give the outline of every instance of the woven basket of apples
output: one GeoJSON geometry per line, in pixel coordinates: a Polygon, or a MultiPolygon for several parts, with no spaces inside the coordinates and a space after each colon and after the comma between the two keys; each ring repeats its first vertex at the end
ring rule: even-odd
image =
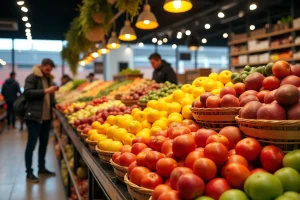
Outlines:
{"type": "Polygon", "coordinates": [[[213,129],[217,131],[227,126],[238,126],[235,120],[235,116],[238,115],[240,108],[241,110],[240,104],[240,100],[236,96],[236,91],[231,87],[225,87],[220,90],[220,95],[215,95],[209,92],[204,93],[200,96],[200,100],[195,100],[192,105],[191,109],[193,117],[199,124],[205,128],[213,129]]]}
{"type": "Polygon", "coordinates": [[[113,168],[114,172],[119,180],[123,182],[124,182],[124,176],[126,175],[128,168],[129,167],[126,167],[116,164],[111,158],[110,163],[113,168]]]}
{"type": "Polygon", "coordinates": [[[149,198],[151,198],[153,191],[153,190],[142,187],[139,186],[133,183],[128,179],[128,175],[127,174],[124,176],[124,180],[127,186],[128,191],[133,200],[149,200],[149,198]]]}
{"type": "Polygon", "coordinates": [[[300,66],[295,66],[291,67],[286,61],[279,61],[272,65],[270,65],[273,73],[268,76],[255,72],[251,73],[245,80],[244,84],[246,89],[242,94],[246,103],[240,111],[238,116],[236,116],[236,120],[240,128],[245,135],[246,136],[256,138],[264,146],[271,144],[276,145],[286,152],[300,148],[300,73],[300,66]]]}

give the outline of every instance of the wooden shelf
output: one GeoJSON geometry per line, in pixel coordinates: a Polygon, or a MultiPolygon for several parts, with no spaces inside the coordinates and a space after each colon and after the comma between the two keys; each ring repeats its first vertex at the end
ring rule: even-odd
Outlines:
{"type": "MultiPolygon", "coordinates": [[[[264,65],[269,63],[270,62],[275,62],[274,60],[270,60],[269,62],[262,62],[252,63],[236,64],[231,64],[230,67],[237,68],[247,66],[245,65],[251,66],[264,65]]],[[[287,59],[280,59],[278,60],[291,61],[300,61],[300,58],[291,58],[287,59]]]]}
{"type": "Polygon", "coordinates": [[[272,47],[268,48],[260,49],[258,50],[244,51],[239,52],[235,53],[230,53],[231,58],[232,57],[242,55],[250,54],[254,53],[265,52],[269,51],[282,49],[289,48],[297,46],[300,46],[300,43],[293,43],[289,44],[286,44],[272,47]]]}
{"type": "Polygon", "coordinates": [[[279,31],[268,33],[256,36],[244,38],[245,39],[236,40],[228,42],[228,45],[231,46],[233,45],[245,43],[249,41],[249,40],[262,39],[266,38],[280,35],[293,32],[296,31],[300,31],[300,27],[295,27],[297,28],[292,28],[279,31]]]}

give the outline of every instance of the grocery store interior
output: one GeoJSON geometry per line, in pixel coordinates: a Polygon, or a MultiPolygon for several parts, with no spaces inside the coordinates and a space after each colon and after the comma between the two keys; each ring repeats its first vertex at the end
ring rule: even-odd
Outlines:
{"type": "Polygon", "coordinates": [[[85,0],[42,0],[5,0],[0,2],[0,136],[0,200],[124,200],[128,199],[145,200],[300,200],[300,0],[85,0]]]}

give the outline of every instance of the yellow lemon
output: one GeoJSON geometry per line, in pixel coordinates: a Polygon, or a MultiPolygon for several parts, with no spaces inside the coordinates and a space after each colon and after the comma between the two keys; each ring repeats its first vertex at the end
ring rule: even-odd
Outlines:
{"type": "Polygon", "coordinates": [[[123,136],[128,133],[126,129],[122,128],[118,128],[118,130],[117,128],[113,134],[113,140],[118,141],[122,141],[123,136]]]}
{"type": "Polygon", "coordinates": [[[133,133],[131,134],[135,134],[142,130],[142,126],[141,123],[135,120],[134,120],[130,122],[128,128],[128,132],[133,133]]]}
{"type": "Polygon", "coordinates": [[[94,134],[88,139],[95,142],[98,142],[103,140],[108,138],[107,137],[107,136],[102,134],[94,134]]]}
{"type": "Polygon", "coordinates": [[[145,120],[147,120],[147,113],[142,111],[138,111],[140,112],[136,112],[133,117],[134,120],[141,122],[145,120]]]}
{"type": "Polygon", "coordinates": [[[164,100],[160,99],[159,99],[156,106],[156,109],[160,111],[166,110],[167,106],[167,104],[164,100]]]}
{"type": "Polygon", "coordinates": [[[123,116],[120,115],[116,115],[118,116],[115,116],[114,121],[114,125],[119,126],[119,123],[123,120],[124,120],[123,116]]]}
{"type": "Polygon", "coordinates": [[[94,121],[91,126],[93,130],[94,129],[99,129],[101,125],[102,124],[98,121],[94,121]]]}
{"type": "Polygon", "coordinates": [[[144,131],[140,131],[140,132],[136,134],[136,137],[144,137],[142,138],[146,139],[150,138],[150,131],[148,132],[144,131]]]}
{"type": "Polygon", "coordinates": [[[158,132],[164,130],[159,126],[154,126],[151,128],[150,135],[151,136],[156,136],[156,132],[157,134],[158,132]]]}
{"type": "Polygon", "coordinates": [[[150,128],[144,128],[143,127],[142,132],[146,132],[150,134],[151,130],[150,128]]]}
{"type": "Polygon", "coordinates": [[[223,88],[224,86],[224,84],[222,82],[218,81],[216,81],[216,87],[219,88],[223,88]]]}
{"type": "Polygon", "coordinates": [[[98,131],[96,129],[92,129],[88,131],[88,137],[90,141],[90,137],[94,134],[98,134],[98,131]]]}
{"type": "Polygon", "coordinates": [[[204,86],[203,85],[203,83],[208,79],[210,78],[207,77],[199,77],[195,79],[192,84],[193,85],[196,87],[204,86]]]}
{"type": "Polygon", "coordinates": [[[106,151],[108,150],[110,146],[113,141],[112,139],[106,139],[104,140],[103,140],[99,142],[98,143],[97,145],[99,149],[106,151]]]}
{"type": "Polygon", "coordinates": [[[106,134],[108,138],[113,138],[114,133],[118,128],[118,127],[114,125],[110,127],[107,129],[107,130],[106,134]]]}
{"type": "MultiPolygon", "coordinates": [[[[160,111],[159,114],[161,118],[166,117],[168,117],[168,112],[164,110],[162,111],[160,111]]],[[[166,107],[166,109],[167,109],[167,108],[166,107]]]]}
{"type": "Polygon", "coordinates": [[[144,109],[143,112],[145,112],[147,115],[151,110],[152,112],[153,108],[148,107],[144,109]]]}
{"type": "Polygon", "coordinates": [[[171,103],[173,98],[173,95],[168,95],[165,99],[165,100],[167,103],[171,103]]]}
{"type": "Polygon", "coordinates": [[[136,112],[140,112],[141,110],[139,108],[135,108],[131,111],[131,115],[134,116],[136,112]]]}
{"type": "Polygon", "coordinates": [[[180,113],[181,111],[181,104],[180,104],[176,102],[171,102],[173,103],[169,103],[167,107],[167,110],[168,114],[175,113],[180,113]]]}
{"type": "Polygon", "coordinates": [[[157,101],[155,100],[150,100],[149,102],[148,100],[147,107],[155,109],[157,104],[157,101]]]}
{"type": "Polygon", "coordinates": [[[193,97],[196,98],[200,96],[206,92],[204,88],[202,87],[195,87],[193,91],[193,97]]]}
{"type": "Polygon", "coordinates": [[[229,87],[233,88],[234,86],[234,84],[230,81],[231,82],[227,82],[225,86],[228,87],[229,87]]]}
{"type": "Polygon", "coordinates": [[[175,116],[171,116],[173,117],[169,117],[168,120],[167,124],[169,125],[174,122],[179,123],[183,122],[182,121],[182,115],[181,117],[175,116]]]}
{"type": "Polygon", "coordinates": [[[183,116],[179,113],[173,113],[169,115],[168,118],[175,117],[173,116],[180,118],[182,120],[183,120],[183,116]]]}
{"type": "Polygon", "coordinates": [[[212,80],[213,79],[209,79],[204,82],[204,86],[203,86],[206,92],[210,92],[211,91],[217,87],[216,85],[216,81],[212,80]]]}
{"type": "Polygon", "coordinates": [[[159,111],[157,110],[153,110],[148,113],[147,118],[148,122],[152,123],[160,118],[159,111]]]}
{"type": "Polygon", "coordinates": [[[167,117],[161,117],[160,120],[165,121],[167,124],[167,119],[168,115],[167,117]]]}
{"type": "Polygon", "coordinates": [[[115,116],[111,115],[109,115],[106,120],[106,122],[112,125],[116,125],[114,124],[115,122],[115,116]]]}
{"type": "Polygon", "coordinates": [[[153,126],[146,120],[145,120],[141,122],[142,128],[150,128],[153,126]]]}
{"type": "Polygon", "coordinates": [[[127,119],[133,120],[133,116],[129,114],[126,114],[122,116],[127,119]]]}
{"type": "Polygon", "coordinates": [[[184,84],[181,88],[182,91],[186,93],[191,93],[189,92],[193,91],[193,89],[192,85],[188,84],[184,84]]]}
{"type": "Polygon", "coordinates": [[[128,133],[124,135],[122,139],[122,143],[125,145],[132,145],[132,141],[135,139],[135,135],[131,134],[132,133],[128,133]]]}
{"type": "Polygon", "coordinates": [[[193,103],[194,99],[195,98],[191,95],[186,95],[180,102],[180,103],[182,107],[186,105],[191,105],[193,103]]]}
{"type": "Polygon", "coordinates": [[[120,152],[123,146],[123,144],[119,141],[112,141],[110,145],[107,150],[107,151],[116,152],[120,152]]]}
{"type": "Polygon", "coordinates": [[[167,124],[164,120],[158,119],[160,120],[156,120],[153,124],[152,126],[154,127],[157,126],[161,127],[163,130],[167,128],[167,124]]]}
{"type": "Polygon", "coordinates": [[[112,126],[111,125],[107,123],[105,123],[103,124],[104,128],[106,134],[108,129],[108,128],[112,126]]]}
{"type": "Polygon", "coordinates": [[[128,127],[129,123],[133,120],[129,118],[125,118],[125,119],[119,121],[118,123],[118,127],[126,129],[128,129],[128,127]]]}
{"type": "Polygon", "coordinates": [[[183,91],[178,89],[179,90],[175,90],[173,93],[173,100],[177,102],[179,102],[184,98],[185,94],[183,91]]]}
{"type": "Polygon", "coordinates": [[[223,70],[219,75],[219,81],[223,83],[224,84],[225,84],[231,81],[231,78],[232,72],[228,70],[223,70]]]}
{"type": "Polygon", "coordinates": [[[215,89],[210,92],[215,95],[220,94],[221,88],[217,88],[219,89],[215,89]]]}
{"type": "Polygon", "coordinates": [[[191,105],[187,105],[183,107],[182,112],[182,116],[186,119],[192,119],[192,113],[190,109],[191,107],[191,105]]]}
{"type": "Polygon", "coordinates": [[[216,73],[211,73],[209,76],[209,78],[213,80],[218,81],[219,77],[220,76],[216,73]]]}

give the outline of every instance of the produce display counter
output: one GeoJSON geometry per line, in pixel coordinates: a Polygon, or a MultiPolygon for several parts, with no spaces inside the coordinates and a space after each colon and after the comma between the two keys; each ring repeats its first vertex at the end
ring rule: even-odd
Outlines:
{"type": "MultiPolygon", "coordinates": [[[[98,157],[93,155],[85,144],[80,140],[72,126],[68,123],[66,119],[58,110],[54,110],[55,113],[61,124],[63,128],[66,132],[74,145],[74,146],[85,162],[88,167],[90,172],[92,176],[89,175],[89,183],[92,183],[94,181],[90,179],[95,179],[105,195],[108,199],[117,200],[122,200],[131,199],[131,198],[128,192],[125,184],[118,180],[114,172],[112,167],[102,163],[98,157]]],[[[93,184],[89,184],[89,190],[90,189],[94,189],[90,185],[93,184]]],[[[89,191],[89,194],[93,194],[95,191],[89,191]]],[[[88,199],[93,199],[92,197],[88,199]]]]}

